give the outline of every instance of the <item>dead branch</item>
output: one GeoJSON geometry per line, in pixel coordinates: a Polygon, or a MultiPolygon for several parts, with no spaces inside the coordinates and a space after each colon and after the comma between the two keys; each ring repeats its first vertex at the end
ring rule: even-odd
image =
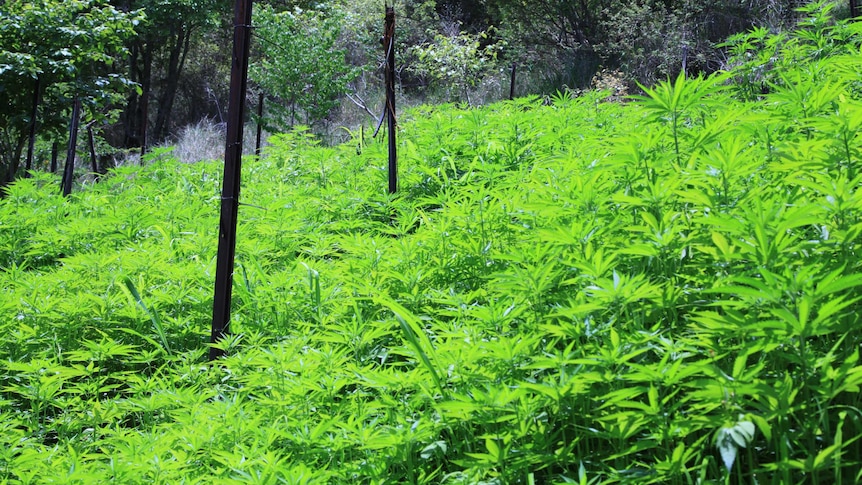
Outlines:
{"type": "Polygon", "coordinates": [[[373,112],[367,107],[367,103],[356,93],[352,94],[346,93],[347,98],[357,106],[363,109],[370,116],[374,119],[376,118],[373,112]]]}

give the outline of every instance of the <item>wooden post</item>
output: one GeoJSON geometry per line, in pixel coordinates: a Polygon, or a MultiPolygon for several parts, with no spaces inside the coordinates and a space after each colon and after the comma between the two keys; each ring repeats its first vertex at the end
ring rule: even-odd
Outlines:
{"type": "Polygon", "coordinates": [[[80,99],[76,97],[74,101],[70,123],[68,148],[62,181],[62,196],[67,196],[71,193],[73,177],[74,177],[74,163],[77,141],[77,133],[78,133],[81,104],[80,99]]]}
{"type": "Polygon", "coordinates": [[[32,162],[34,154],[34,149],[37,125],[38,109],[40,101],[40,78],[36,77],[33,96],[33,101],[29,131],[28,149],[27,152],[25,166],[25,177],[30,177],[29,173],[32,168],[32,162]]]}
{"type": "MultiPolygon", "coordinates": [[[[239,200],[243,133],[243,123],[247,83],[248,63],[253,0],[235,0],[234,37],[225,154],[225,159],[221,203],[221,210],[213,308],[213,316],[210,342],[214,344],[219,342],[229,331],[230,316],[239,200]]],[[[208,359],[214,360],[226,354],[223,350],[211,346],[208,359]]]]}
{"type": "Polygon", "coordinates": [[[142,105],[141,109],[140,128],[140,164],[143,165],[143,158],[147,149],[147,139],[148,117],[149,90],[143,92],[140,101],[142,105]]]}
{"type": "Polygon", "coordinates": [[[516,79],[516,74],[517,62],[513,61],[511,69],[510,79],[509,100],[513,100],[514,99],[516,79]]]}
{"type": "Polygon", "coordinates": [[[855,18],[859,16],[859,11],[858,7],[857,0],[849,0],[849,7],[850,15],[851,19],[857,19],[855,18]]]}
{"type": "Polygon", "coordinates": [[[261,151],[261,146],[262,130],[263,122],[262,120],[264,108],[264,104],[265,96],[263,92],[261,92],[258,99],[257,114],[258,120],[256,128],[256,138],[255,155],[259,158],[261,151]]]}
{"type": "Polygon", "coordinates": [[[388,174],[388,192],[393,195],[397,190],[397,167],[396,136],[395,77],[395,51],[394,47],[395,19],[394,6],[387,5],[385,9],[385,21],[383,43],[386,54],[385,70],[386,98],[386,113],[388,124],[388,145],[389,151],[388,174]]]}

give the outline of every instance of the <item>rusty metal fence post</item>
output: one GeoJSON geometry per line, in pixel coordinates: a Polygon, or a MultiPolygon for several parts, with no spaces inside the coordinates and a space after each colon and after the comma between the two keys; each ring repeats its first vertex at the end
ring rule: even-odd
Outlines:
{"type": "Polygon", "coordinates": [[[260,157],[261,153],[261,144],[263,125],[263,116],[264,110],[265,94],[261,91],[258,98],[257,113],[256,139],[255,150],[255,156],[260,157]]]}
{"type": "Polygon", "coordinates": [[[396,141],[395,74],[395,51],[394,47],[395,19],[394,6],[387,5],[385,9],[385,19],[383,43],[386,54],[385,70],[384,70],[386,89],[386,113],[388,124],[388,149],[389,153],[388,168],[388,192],[393,195],[397,190],[397,164],[396,141]]]}
{"type": "Polygon", "coordinates": [[[508,99],[513,101],[515,93],[516,81],[517,61],[513,61],[512,64],[510,74],[510,81],[509,94],[508,99]]]}
{"type": "MultiPolygon", "coordinates": [[[[252,0],[235,0],[234,35],[224,168],[219,229],[219,237],[213,307],[213,314],[210,343],[215,345],[229,333],[233,275],[234,268],[240,185],[243,127],[247,81],[249,49],[251,29],[252,0]]],[[[225,355],[224,350],[212,346],[209,352],[209,359],[213,360],[225,355]]]]}

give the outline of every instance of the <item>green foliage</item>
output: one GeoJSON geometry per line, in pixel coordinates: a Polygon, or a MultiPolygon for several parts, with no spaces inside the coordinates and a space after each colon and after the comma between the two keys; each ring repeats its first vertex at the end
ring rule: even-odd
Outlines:
{"type": "Polygon", "coordinates": [[[758,25],[781,30],[786,20],[786,2],[753,2],[742,0],[718,0],[707,2],[692,0],[649,0],[638,2],[615,2],[608,0],[588,0],[575,2],[567,0],[489,0],[475,3],[484,6],[480,18],[488,17],[491,24],[499,27],[501,38],[507,41],[507,57],[529,66],[539,67],[546,72],[559,72],[566,69],[595,69],[595,64],[585,67],[586,61],[601,62],[606,68],[621,69],[632,80],[648,85],[662,79],[675,77],[684,67],[689,73],[712,73],[719,69],[725,56],[713,46],[731,35],[758,25]]]}
{"type": "Polygon", "coordinates": [[[718,70],[725,59],[723,53],[714,47],[716,43],[724,40],[729,36],[755,26],[769,30],[782,30],[787,21],[786,6],[780,2],[748,2],[736,0],[723,0],[708,2],[689,0],[660,1],[649,0],[644,2],[605,6],[599,22],[602,39],[593,41],[597,44],[596,49],[610,62],[617,60],[621,68],[630,78],[647,85],[652,85],[658,80],[675,77],[679,72],[700,73],[710,73],[718,70]]]}
{"type": "Polygon", "coordinates": [[[385,190],[385,144],[360,140],[336,147],[320,147],[304,129],[275,136],[267,153],[245,165],[231,337],[220,344],[230,355],[214,365],[203,364],[211,307],[220,168],[214,161],[186,165],[156,153],[142,169],[123,168],[67,199],[57,196],[53,177],[44,175],[10,184],[0,209],[0,481],[107,483],[662,483],[858,483],[862,477],[862,364],[859,360],[862,271],[858,247],[862,230],[860,100],[855,59],[836,56],[823,76],[811,77],[808,63],[785,66],[775,77],[795,80],[758,99],[731,98],[721,78],[680,78],[651,89],[648,95],[630,104],[603,103],[605,92],[525,98],[477,109],[426,107],[405,113],[400,122],[401,192],[391,197],[385,190]]]}
{"type": "MultiPolygon", "coordinates": [[[[721,104],[724,100],[714,95],[723,90],[722,83],[727,76],[713,76],[707,79],[701,77],[689,79],[682,71],[673,83],[663,81],[653,88],[640,86],[646,95],[632,97],[638,99],[647,110],[653,113],[653,119],[657,121],[669,122],[672,132],[674,150],[677,164],[681,163],[681,152],[679,144],[679,131],[682,126],[696,122],[698,116],[702,116],[704,112],[710,108],[710,104],[714,107],[721,104]]],[[[698,143],[704,143],[708,140],[700,139],[698,143]]]]}
{"type": "Polygon", "coordinates": [[[134,89],[129,80],[117,73],[114,64],[116,57],[123,54],[125,41],[135,34],[135,27],[142,19],[140,12],[122,12],[104,0],[57,1],[53,0],[28,1],[12,0],[0,4],[0,15],[4,19],[0,26],[0,105],[4,106],[0,119],[0,184],[14,178],[31,123],[33,98],[38,90],[41,101],[38,123],[42,130],[56,132],[69,124],[67,114],[74,96],[81,98],[90,120],[102,120],[108,117],[104,111],[134,89]]]}
{"type": "MultiPolygon", "coordinates": [[[[363,70],[361,81],[382,85],[381,68],[385,55],[381,41],[384,25],[385,3],[375,0],[335,0],[331,2],[332,10],[339,12],[342,17],[342,36],[339,43],[346,49],[351,65],[359,67],[363,70]]],[[[440,25],[440,18],[436,10],[436,0],[397,0],[393,2],[396,19],[396,61],[399,66],[410,67],[415,60],[410,48],[429,42],[440,25]]],[[[402,83],[409,72],[406,68],[401,74],[402,83]]]]}
{"type": "Polygon", "coordinates": [[[186,124],[197,122],[206,115],[219,116],[218,105],[219,96],[227,97],[232,29],[228,27],[232,21],[233,2],[226,0],[128,0],[128,8],[137,9],[146,14],[146,21],[139,26],[137,36],[128,42],[129,54],[124,63],[128,77],[138,83],[146,95],[129,97],[123,108],[123,147],[139,146],[144,122],[149,128],[150,144],[161,141],[186,124]],[[142,120],[144,99],[148,100],[148,119],[142,120]],[[181,109],[175,109],[175,105],[180,105],[181,109]]]}
{"type": "MultiPolygon", "coordinates": [[[[763,26],[732,36],[720,46],[727,49],[730,56],[729,65],[734,75],[734,87],[743,99],[751,100],[769,92],[776,85],[787,85],[795,82],[794,76],[811,77],[818,80],[832,75],[836,62],[846,64],[842,69],[854,68],[847,65],[848,58],[857,56],[862,40],[862,28],[859,23],[846,20],[836,22],[832,14],[836,4],[823,1],[809,4],[801,9],[802,19],[794,30],[773,35],[763,26]]],[[[851,82],[857,92],[860,88],[859,81],[844,76],[844,82],[851,82]]]]}
{"type": "Polygon", "coordinates": [[[418,61],[410,67],[418,74],[427,76],[438,81],[447,89],[454,91],[470,104],[468,88],[478,85],[485,76],[494,71],[497,65],[497,54],[503,48],[504,42],[489,43],[490,33],[485,31],[475,35],[463,32],[450,36],[438,34],[430,44],[412,47],[418,61]]]}
{"type": "Polygon", "coordinates": [[[270,8],[262,8],[255,15],[257,50],[262,58],[251,66],[250,77],[273,101],[268,106],[269,112],[264,121],[274,130],[287,130],[299,123],[308,125],[323,119],[338,103],[339,98],[346,92],[347,85],[358,73],[345,63],[345,51],[337,48],[336,44],[340,33],[340,19],[330,11],[300,10],[277,12],[270,8]]]}

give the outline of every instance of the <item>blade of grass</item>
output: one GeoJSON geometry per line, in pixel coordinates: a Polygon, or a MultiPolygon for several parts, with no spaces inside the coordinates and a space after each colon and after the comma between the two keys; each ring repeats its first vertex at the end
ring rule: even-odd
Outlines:
{"type": "Polygon", "coordinates": [[[169,344],[161,321],[155,309],[149,309],[143,300],[133,281],[129,277],[125,277],[123,281],[125,286],[129,293],[149,317],[159,338],[163,347],[168,354],[171,355],[172,351],[169,344]]]}
{"type": "Polygon", "coordinates": [[[394,313],[399,323],[406,340],[417,353],[421,361],[431,374],[433,380],[443,396],[447,396],[447,393],[443,385],[435,366],[431,362],[431,357],[436,361],[433,345],[424,332],[421,327],[416,316],[397,302],[386,297],[375,297],[373,301],[384,306],[394,313]],[[423,347],[427,348],[427,353],[426,351],[423,347]],[[429,359],[429,353],[432,355],[429,359]]]}

